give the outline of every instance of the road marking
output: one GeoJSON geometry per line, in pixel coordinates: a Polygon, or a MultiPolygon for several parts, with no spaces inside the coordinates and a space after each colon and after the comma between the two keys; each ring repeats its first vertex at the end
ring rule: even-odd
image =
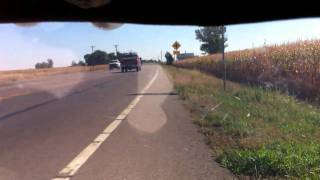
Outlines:
{"type": "Polygon", "coordinates": [[[113,121],[103,132],[104,133],[109,134],[113,132],[122,121],[122,120],[117,119],[113,121]]]}
{"type": "Polygon", "coordinates": [[[157,68],[157,70],[153,77],[149,82],[143,89],[141,93],[135,97],[125,109],[114,119],[112,123],[107,126],[93,141],[74,158],[66,167],[62,169],[56,177],[51,180],[70,180],[84,163],[87,161],[100,146],[112,133],[121,123],[128,115],[135,106],[136,106],[143,96],[143,95],[151,86],[156,79],[159,73],[159,68],[157,68]]]}

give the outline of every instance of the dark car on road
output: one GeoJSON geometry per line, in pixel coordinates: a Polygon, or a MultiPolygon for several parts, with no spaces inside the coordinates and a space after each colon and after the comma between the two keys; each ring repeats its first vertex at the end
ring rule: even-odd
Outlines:
{"type": "Polygon", "coordinates": [[[135,53],[125,53],[127,54],[122,54],[120,58],[121,70],[121,72],[126,72],[130,70],[141,71],[141,58],[135,53]]]}

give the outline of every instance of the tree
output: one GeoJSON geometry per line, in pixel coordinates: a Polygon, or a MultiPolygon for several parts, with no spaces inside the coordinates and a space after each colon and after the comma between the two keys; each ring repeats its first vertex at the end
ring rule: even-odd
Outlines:
{"type": "Polygon", "coordinates": [[[209,54],[212,54],[222,52],[222,45],[223,43],[226,48],[227,46],[226,41],[227,43],[227,39],[228,38],[224,37],[224,42],[222,42],[222,34],[224,34],[225,36],[226,28],[225,26],[212,26],[210,27],[204,27],[199,29],[195,31],[196,37],[196,39],[202,42],[200,49],[200,50],[204,51],[209,54]]]}
{"type": "Polygon", "coordinates": [[[77,62],[73,60],[71,64],[71,66],[77,66],[79,64],[75,63],[77,62]]]}
{"type": "Polygon", "coordinates": [[[81,66],[86,66],[86,63],[85,62],[81,60],[81,61],[78,62],[78,65],[81,66]]]}
{"type": "Polygon", "coordinates": [[[76,61],[72,61],[71,66],[86,66],[86,63],[83,61],[81,60],[77,63],[76,61]]]}
{"type": "Polygon", "coordinates": [[[88,54],[84,55],[85,62],[90,66],[94,64],[93,63],[91,58],[91,54],[88,54]]]}
{"type": "Polygon", "coordinates": [[[36,69],[38,69],[42,68],[42,63],[36,63],[35,66],[36,69]]]}
{"type": "Polygon", "coordinates": [[[86,54],[84,57],[84,58],[86,62],[89,66],[105,64],[109,63],[110,59],[107,53],[103,51],[99,50],[98,50],[94,51],[94,52],[90,54],[86,54]]]}
{"type": "Polygon", "coordinates": [[[174,59],[172,55],[170,54],[172,53],[166,52],[165,56],[166,60],[166,63],[167,65],[171,65],[173,63],[174,59]]]}
{"type": "Polygon", "coordinates": [[[114,53],[109,53],[108,55],[110,60],[116,60],[117,58],[116,54],[114,53]]]}
{"type": "Polygon", "coordinates": [[[52,59],[48,59],[47,62],[36,63],[35,67],[36,69],[45,68],[52,68],[54,63],[53,64],[53,60],[52,59]]]}
{"type": "Polygon", "coordinates": [[[48,59],[47,62],[48,68],[52,68],[54,63],[53,64],[53,60],[52,59],[48,59]]]}

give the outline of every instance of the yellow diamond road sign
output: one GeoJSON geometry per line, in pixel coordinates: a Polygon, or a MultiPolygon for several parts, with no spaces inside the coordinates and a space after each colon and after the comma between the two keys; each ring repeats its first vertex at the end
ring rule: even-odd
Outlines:
{"type": "Polygon", "coordinates": [[[173,45],[172,46],[173,48],[177,50],[178,49],[179,49],[181,45],[180,46],[179,42],[175,41],[173,45]]]}

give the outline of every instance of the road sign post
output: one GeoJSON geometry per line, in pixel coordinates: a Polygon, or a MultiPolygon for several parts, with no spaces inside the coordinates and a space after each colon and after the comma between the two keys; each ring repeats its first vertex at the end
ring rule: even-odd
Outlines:
{"type": "MultiPolygon", "coordinates": [[[[223,81],[223,88],[225,92],[226,88],[226,65],[225,58],[225,54],[224,50],[225,52],[224,39],[224,32],[222,32],[222,60],[224,68],[223,81]]],[[[223,27],[224,29],[224,26],[223,27]]]]}
{"type": "Polygon", "coordinates": [[[180,50],[179,52],[178,50],[181,46],[179,42],[177,41],[175,41],[172,46],[174,49],[173,53],[175,61],[177,59],[177,55],[180,54],[180,50]]]}

